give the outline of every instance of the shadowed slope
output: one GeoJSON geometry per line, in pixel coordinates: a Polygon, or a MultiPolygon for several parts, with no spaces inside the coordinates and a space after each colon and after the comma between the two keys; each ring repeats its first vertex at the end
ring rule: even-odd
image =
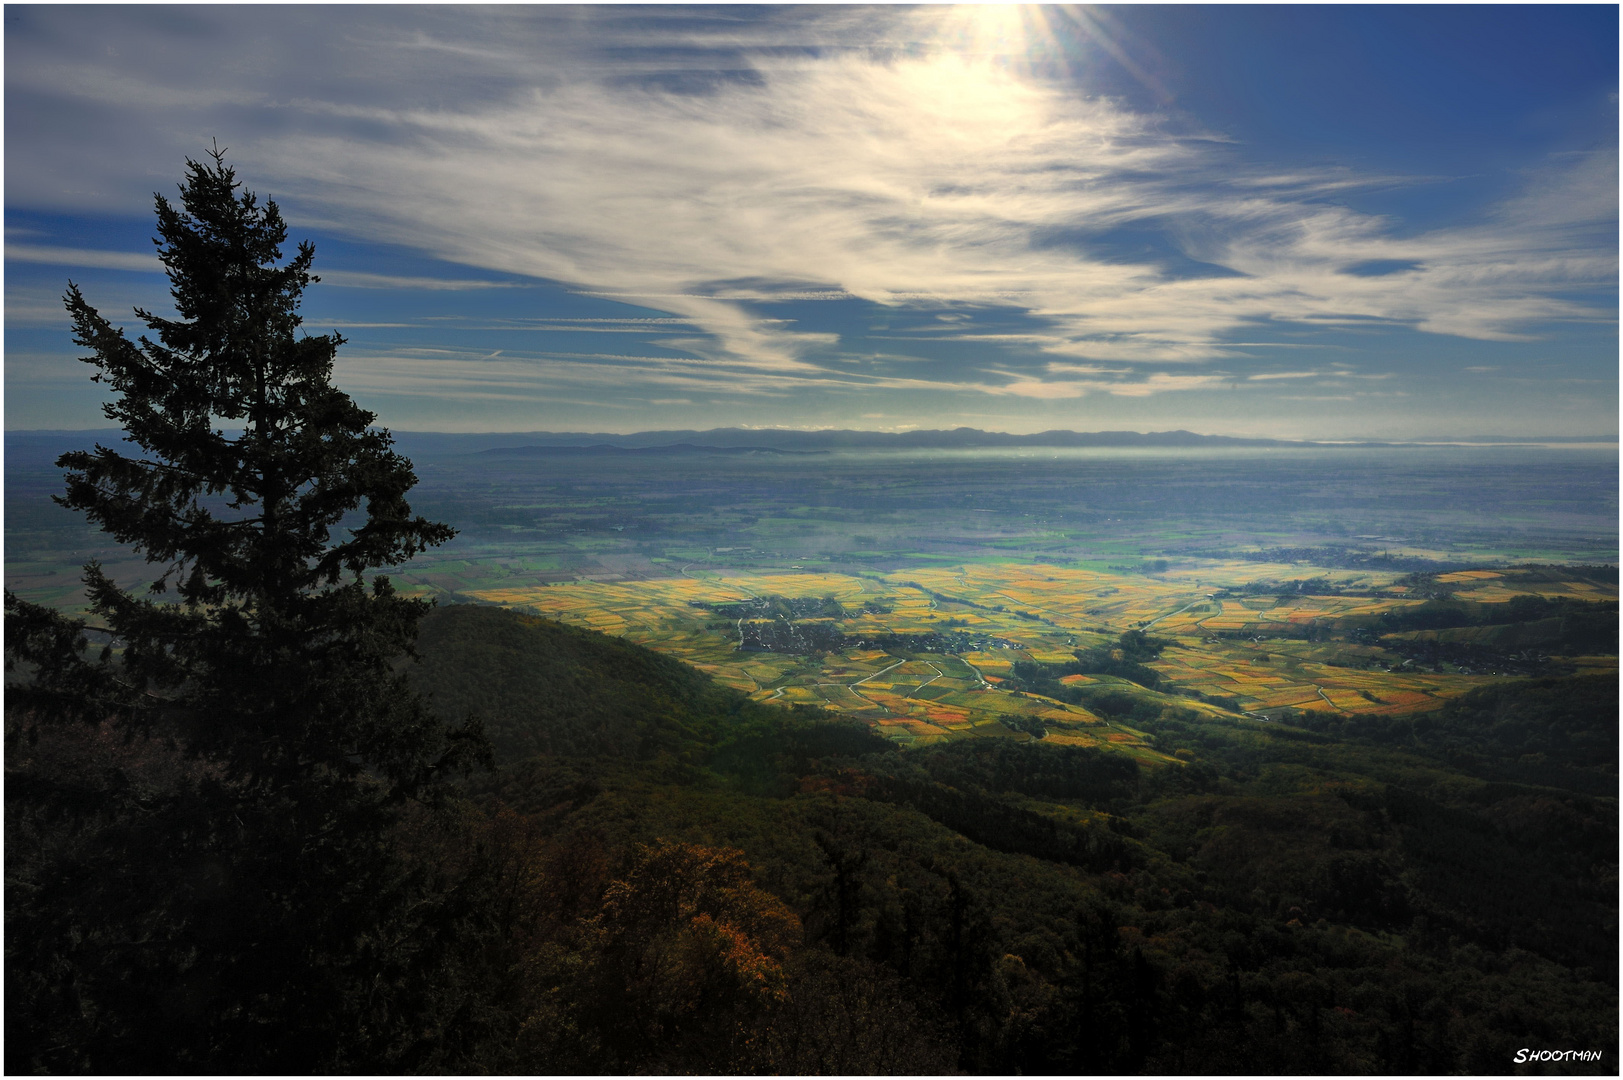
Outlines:
{"type": "Polygon", "coordinates": [[[745,700],[691,667],[618,638],[496,608],[460,604],[435,610],[423,621],[417,647],[420,658],[411,679],[445,716],[473,712],[482,718],[498,762],[513,762],[539,754],[645,758],[715,738],[717,718],[737,711],[745,700]]]}

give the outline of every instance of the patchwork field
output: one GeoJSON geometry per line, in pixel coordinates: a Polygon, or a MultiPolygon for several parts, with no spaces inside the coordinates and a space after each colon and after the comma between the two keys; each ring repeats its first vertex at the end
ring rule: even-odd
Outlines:
{"type": "Polygon", "coordinates": [[[1161,679],[1155,689],[1109,674],[1065,674],[1059,684],[1206,714],[1279,716],[1283,710],[1398,715],[1435,708],[1441,700],[1514,675],[1406,661],[1362,628],[1428,601],[1404,595],[1423,585],[1430,595],[1442,586],[1465,599],[1498,604],[1519,596],[1615,600],[1616,586],[1539,571],[1465,571],[1414,582],[1414,576],[1243,561],[1209,560],[1162,574],[1109,572],[1045,564],[983,563],[860,574],[710,570],[659,580],[558,582],[468,591],[469,599],[521,609],[628,638],[685,660],[763,701],[815,706],[864,718],[895,739],[911,742],[989,735],[1112,745],[1140,755],[1157,756],[1134,729],[1076,702],[1010,688],[1016,663],[1066,666],[1081,649],[1108,650],[1125,631],[1141,631],[1167,644],[1147,666],[1161,679]],[[824,651],[765,651],[740,647],[746,618],[723,618],[715,609],[769,599],[834,601],[844,617],[798,621],[838,635],[846,647],[824,651]]]}

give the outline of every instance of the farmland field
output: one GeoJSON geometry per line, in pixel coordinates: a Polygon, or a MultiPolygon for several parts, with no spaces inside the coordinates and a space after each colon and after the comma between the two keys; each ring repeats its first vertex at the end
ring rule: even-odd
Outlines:
{"type": "MultiPolygon", "coordinates": [[[[1615,671],[1615,643],[1585,653],[1561,620],[1579,605],[1616,605],[1616,574],[1538,568],[1550,564],[1616,564],[1616,450],[1507,447],[1249,451],[1068,451],[596,456],[519,455],[444,438],[402,437],[421,474],[416,508],[461,530],[457,540],[402,567],[400,586],[445,602],[493,603],[624,637],[686,661],[764,702],[813,706],[864,719],[903,744],[992,735],[1107,746],[1154,759],[1131,717],[1171,708],[1208,716],[1282,719],[1298,713],[1405,715],[1427,710],[1476,686],[1543,673],[1615,671]],[[1122,636],[1135,631],[1155,644],[1137,662],[1122,656],[1122,636]]],[[[7,582],[14,592],[70,609],[80,604],[75,566],[93,556],[123,580],[138,580],[145,567],[48,502],[54,454],[86,439],[9,436],[7,582]]]]}
{"type": "MultiPolygon", "coordinates": [[[[1318,570],[1311,567],[1211,560],[1161,575],[1121,574],[1043,564],[985,563],[857,575],[708,571],[701,577],[612,582],[586,581],[469,590],[468,599],[514,608],[616,634],[683,659],[761,700],[814,705],[867,718],[889,735],[909,742],[981,734],[1009,734],[1034,720],[1055,740],[1136,744],[1138,733],[1078,704],[1002,687],[1017,661],[1066,665],[1078,649],[1107,648],[1125,631],[1144,630],[1171,643],[1149,665],[1162,679],[1155,691],[1111,674],[1064,676],[1068,686],[1088,685],[1207,714],[1264,716],[1272,709],[1403,715],[1436,707],[1444,699],[1512,675],[1448,662],[1422,667],[1350,636],[1357,629],[1380,625],[1381,616],[1426,604],[1392,592],[1401,574],[1318,570]],[[850,646],[834,651],[795,655],[741,648],[739,627],[708,610],[766,597],[833,599],[845,608],[877,607],[831,621],[850,646]],[[1299,583],[1327,579],[1366,595],[1245,594],[1258,581],[1299,583]]],[[[1551,574],[1509,569],[1486,574],[1437,576],[1470,596],[1491,589],[1487,602],[1504,603],[1514,596],[1568,596],[1615,601],[1616,585],[1582,580],[1550,581],[1551,574]]],[[[1616,666],[1608,657],[1573,657],[1569,662],[1594,672],[1616,666]]]]}
{"type": "Polygon", "coordinates": [[[1437,656],[1390,648],[1382,618],[1448,596],[1499,605],[1518,595],[1616,602],[1616,581],[1505,569],[1530,562],[1616,562],[1616,451],[1408,448],[1403,450],[1300,453],[1120,452],[841,453],[799,456],[519,459],[497,452],[438,457],[423,468],[425,504],[447,516],[479,492],[490,524],[469,530],[462,546],[507,554],[498,564],[444,561],[453,578],[406,574],[406,582],[445,597],[505,605],[617,634],[688,661],[761,700],[817,706],[864,719],[904,744],[991,735],[1106,745],[1151,757],[1131,719],[1147,709],[1283,719],[1295,711],[1401,715],[1429,709],[1476,686],[1546,670],[1607,670],[1611,656],[1556,658],[1518,667],[1489,652],[1437,656]],[[746,647],[744,631],[767,616],[713,610],[770,597],[834,601],[840,617],[796,617],[842,647],[779,651],[746,647]],[[1107,652],[1134,629],[1169,644],[1148,664],[1155,688],[1111,672],[1065,673],[1080,651],[1107,652]],[[1033,687],[1029,664],[1071,682],[1033,687]]]}

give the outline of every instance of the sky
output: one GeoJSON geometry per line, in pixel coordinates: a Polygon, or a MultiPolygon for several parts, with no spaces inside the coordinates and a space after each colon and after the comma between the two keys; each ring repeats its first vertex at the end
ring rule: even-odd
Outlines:
{"type": "Polygon", "coordinates": [[[335,379],[383,424],[405,431],[626,431],[723,427],[1158,431],[1319,439],[1616,435],[1618,420],[1618,9],[1614,6],[970,6],[100,7],[5,6],[5,423],[7,430],[106,427],[60,303],[70,278],[103,313],[138,331],[133,306],[166,312],[167,284],[153,253],[153,192],[173,195],[186,163],[219,142],[246,188],[280,204],[294,240],[313,240],[320,283],[305,294],[305,329],[345,335],[335,379]]]}

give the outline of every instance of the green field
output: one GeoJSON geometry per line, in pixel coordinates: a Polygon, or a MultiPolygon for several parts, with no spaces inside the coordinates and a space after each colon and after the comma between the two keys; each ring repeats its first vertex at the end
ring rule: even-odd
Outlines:
{"type": "MultiPolygon", "coordinates": [[[[910,744],[973,736],[1038,737],[1057,743],[1100,744],[1155,758],[1135,729],[1097,708],[1020,689],[1009,678],[1016,662],[1067,665],[1079,649],[1108,648],[1123,632],[1142,629],[1169,643],[1148,666],[1161,678],[1154,689],[1108,674],[1065,676],[1067,686],[1114,692],[1148,704],[1211,716],[1264,715],[1277,719],[1298,712],[1399,715],[1423,711],[1479,686],[1517,677],[1511,671],[1475,670],[1459,663],[1407,664],[1384,638],[1354,632],[1381,624],[1382,616],[1425,607],[1412,576],[1207,559],[1163,574],[1114,573],[1040,564],[988,562],[863,575],[725,570],[643,581],[580,581],[466,590],[463,598],[541,615],[617,635],[686,661],[760,701],[816,706],[866,720],[890,737],[910,744]],[[849,611],[845,618],[814,620],[837,630],[851,645],[837,650],[800,653],[741,649],[741,627],[700,605],[728,605],[766,597],[831,599],[849,611]],[[1340,590],[1343,596],[1289,591],[1308,582],[1340,590]],[[1261,582],[1275,593],[1245,595],[1261,582]]],[[[1584,603],[1616,602],[1617,586],[1562,573],[1504,570],[1434,575],[1421,583],[1476,603],[1505,604],[1514,596],[1561,597],[1584,603]]],[[[1616,656],[1574,655],[1547,660],[1588,674],[1616,670],[1616,656]]]]}

